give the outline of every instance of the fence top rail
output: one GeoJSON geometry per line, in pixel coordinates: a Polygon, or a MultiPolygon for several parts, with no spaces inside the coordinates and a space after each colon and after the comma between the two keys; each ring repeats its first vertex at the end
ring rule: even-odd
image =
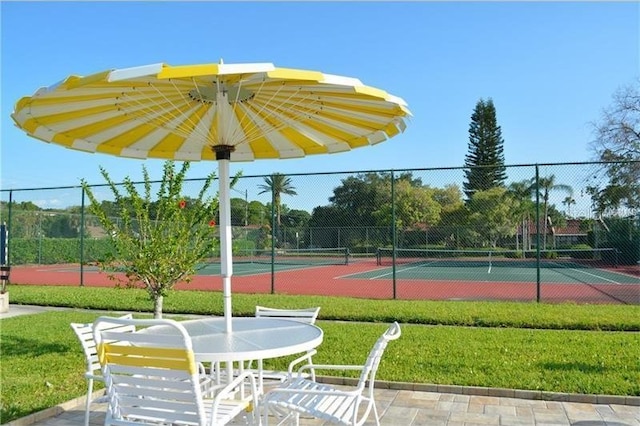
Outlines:
{"type": "MultiPolygon", "coordinates": [[[[333,175],[346,174],[379,173],[406,172],[429,171],[460,170],[472,168],[486,168],[497,167],[490,165],[485,166],[475,166],[471,167],[461,166],[451,166],[420,168],[396,169],[360,170],[325,172],[287,173],[287,176],[333,175]]],[[[619,164],[635,164],[640,163],[640,160],[627,160],[625,161],[594,161],[572,162],[515,164],[500,166],[507,168],[563,166],[619,164]]],[[[36,187],[26,188],[8,188],[0,189],[1,193],[8,193],[26,191],[48,190],[69,189],[81,189],[83,185],[67,185],[63,186],[36,187]]],[[[271,176],[270,174],[264,174],[262,175],[254,175],[240,176],[239,179],[260,178],[271,176]]],[[[201,181],[207,178],[186,178],[184,182],[190,182],[201,181]]],[[[104,187],[109,185],[104,183],[102,184],[89,184],[88,187],[104,187]]],[[[161,183],[161,180],[154,180],[149,183],[161,183]]],[[[132,184],[143,184],[143,181],[137,181],[132,184]]],[[[122,185],[122,182],[115,185],[122,185]]]]}

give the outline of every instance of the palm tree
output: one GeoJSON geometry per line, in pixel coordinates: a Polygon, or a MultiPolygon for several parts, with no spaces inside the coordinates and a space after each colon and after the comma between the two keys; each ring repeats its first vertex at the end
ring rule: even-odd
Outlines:
{"type": "MultiPolygon", "coordinates": [[[[543,200],[544,205],[543,228],[543,249],[546,249],[548,218],[549,196],[552,191],[558,190],[563,191],[572,197],[573,189],[571,186],[562,184],[556,184],[555,179],[555,175],[551,175],[546,177],[540,177],[537,183],[537,189],[543,200]]],[[[532,180],[532,186],[534,194],[536,190],[536,182],[534,177],[532,180]]]]}
{"type": "MultiPolygon", "coordinates": [[[[530,180],[524,180],[522,181],[509,183],[508,192],[518,203],[518,210],[514,213],[521,216],[522,242],[522,250],[524,251],[530,248],[530,241],[528,237],[529,233],[529,229],[530,213],[531,213],[533,204],[531,199],[532,186],[530,180]]],[[[516,251],[518,248],[518,234],[516,234],[516,251]]]]}
{"type": "Polygon", "coordinates": [[[258,193],[262,194],[268,192],[273,194],[273,199],[276,210],[276,222],[279,228],[281,224],[281,194],[292,195],[297,195],[296,191],[291,182],[291,178],[279,173],[274,173],[273,175],[264,178],[265,184],[259,185],[259,187],[263,189],[258,193]]]}
{"type": "Polygon", "coordinates": [[[567,217],[570,217],[571,213],[570,211],[571,207],[571,205],[575,205],[576,204],[576,200],[571,196],[567,196],[561,203],[567,206],[567,214],[566,212],[567,217]]]}

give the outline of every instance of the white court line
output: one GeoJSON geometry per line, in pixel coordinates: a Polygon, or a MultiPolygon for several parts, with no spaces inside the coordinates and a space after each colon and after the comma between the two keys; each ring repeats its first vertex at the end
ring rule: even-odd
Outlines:
{"type": "MultiPolygon", "coordinates": [[[[396,269],[396,272],[402,272],[417,268],[424,266],[427,266],[439,262],[437,261],[431,261],[433,262],[425,263],[421,263],[415,266],[406,268],[396,269]]],[[[391,272],[375,276],[369,278],[369,280],[379,279],[379,278],[391,275],[393,275],[393,269],[391,272]]]]}
{"type": "MultiPolygon", "coordinates": [[[[249,273],[238,272],[235,267],[233,277],[249,277],[254,276],[263,275],[267,273],[271,273],[271,266],[268,267],[255,269],[251,269],[249,273]]],[[[275,272],[276,273],[280,272],[295,271],[302,269],[314,269],[322,267],[327,265],[308,266],[304,265],[292,265],[284,269],[276,269],[275,272]]],[[[220,272],[212,274],[196,274],[203,276],[220,276],[220,272]]]]}
{"type": "Polygon", "coordinates": [[[567,268],[555,262],[549,262],[552,264],[558,265],[560,270],[561,269],[567,269],[585,274],[593,277],[607,281],[611,283],[619,285],[623,285],[622,283],[612,280],[610,280],[604,277],[586,272],[584,271],[573,268],[567,268]]]}
{"type": "Polygon", "coordinates": [[[342,275],[334,277],[334,279],[347,279],[352,277],[353,276],[358,276],[369,273],[370,272],[378,270],[386,270],[389,268],[387,267],[383,267],[379,268],[376,268],[369,270],[342,275]]]}
{"type": "MultiPolygon", "coordinates": [[[[608,279],[599,275],[589,273],[578,269],[572,268],[567,268],[556,262],[550,262],[550,263],[558,266],[558,269],[567,269],[585,274],[603,280],[607,281],[613,284],[619,285],[623,285],[623,283],[608,279]]],[[[437,261],[433,261],[428,263],[422,263],[416,266],[399,269],[396,270],[396,272],[401,272],[417,268],[423,266],[432,264],[437,263],[437,261]]],[[[372,271],[366,271],[364,272],[359,272],[335,277],[334,279],[340,279],[349,278],[353,276],[358,276],[372,271]]],[[[369,280],[373,280],[388,276],[393,275],[393,271],[373,276],[367,279],[369,280]]],[[[515,272],[514,275],[529,275],[529,271],[524,271],[522,272],[515,272]]],[[[379,270],[388,270],[390,267],[382,267],[384,268],[379,268],[379,270]]],[[[622,274],[626,276],[628,274],[622,274]]],[[[485,281],[488,282],[493,282],[491,281],[485,281]]]]}

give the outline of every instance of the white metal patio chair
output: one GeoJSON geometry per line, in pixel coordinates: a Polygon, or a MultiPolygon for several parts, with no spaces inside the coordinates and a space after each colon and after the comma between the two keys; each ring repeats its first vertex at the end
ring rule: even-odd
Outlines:
{"type": "Polygon", "coordinates": [[[402,333],[399,325],[396,321],[382,334],[373,347],[364,365],[322,365],[318,364],[301,366],[300,371],[311,368],[317,370],[360,370],[360,376],[357,386],[350,390],[343,390],[329,384],[319,383],[301,376],[295,376],[265,394],[262,403],[263,424],[268,425],[269,419],[275,416],[279,425],[289,421],[294,424],[298,425],[300,415],[315,417],[334,424],[358,426],[363,424],[373,410],[376,425],[379,425],[379,417],[374,398],[374,389],[375,379],[381,358],[389,341],[397,339],[402,333]]]}
{"type": "MultiPolygon", "coordinates": [[[[71,327],[80,341],[85,356],[86,364],[86,370],[84,374],[87,381],[87,392],[85,408],[85,426],[88,426],[90,418],[90,409],[92,403],[106,402],[106,396],[102,396],[97,398],[93,398],[93,391],[94,381],[104,382],[101,370],[101,366],[97,357],[96,346],[93,333],[93,323],[70,323],[71,327]]],[[[125,325],[103,322],[101,327],[110,328],[117,328],[123,332],[132,332],[136,329],[131,325],[125,325]]],[[[132,314],[127,314],[119,318],[132,319],[132,314]]]]}
{"type": "Polygon", "coordinates": [[[246,415],[246,421],[251,424],[255,423],[254,407],[258,407],[255,377],[251,372],[245,372],[223,387],[217,389],[214,398],[204,391],[201,385],[200,368],[196,362],[190,337],[182,325],[174,320],[164,319],[116,319],[101,316],[94,323],[94,335],[106,385],[109,404],[105,418],[105,425],[124,425],[159,424],[211,426],[226,425],[240,415],[246,415]],[[151,326],[172,327],[176,333],[164,334],[155,334],[151,332],[122,333],[114,329],[101,328],[102,322],[114,322],[124,325],[132,325],[138,330],[151,326]]]}
{"type": "MultiPolygon", "coordinates": [[[[94,381],[104,382],[100,365],[97,354],[96,345],[94,338],[93,323],[71,323],[70,325],[78,338],[82,346],[86,361],[86,366],[85,377],[87,381],[87,393],[85,407],[85,426],[89,426],[91,407],[91,403],[102,403],[107,401],[106,395],[93,398],[94,381]]],[[[201,386],[204,391],[215,392],[216,386],[206,373],[203,365],[198,363],[201,379],[201,386]]],[[[129,324],[124,325],[107,321],[102,321],[100,327],[107,329],[116,329],[120,332],[135,332],[135,326],[129,324]]],[[[118,317],[125,319],[132,319],[133,315],[129,313],[118,317]]]]}
{"type": "Polygon", "coordinates": [[[314,307],[298,309],[285,309],[273,308],[257,305],[255,306],[255,317],[259,317],[276,318],[293,320],[311,324],[315,324],[321,307],[314,307]]]}
{"type": "MultiPolygon", "coordinates": [[[[257,305],[255,306],[255,317],[284,319],[297,321],[310,324],[315,324],[321,307],[315,307],[296,309],[285,309],[273,308],[257,305]]],[[[265,381],[278,383],[283,382],[288,378],[294,365],[298,365],[304,361],[308,364],[312,364],[312,356],[318,352],[314,349],[307,352],[302,356],[292,361],[289,367],[289,371],[281,371],[273,370],[263,371],[263,360],[257,360],[258,367],[258,371],[251,368],[251,361],[246,368],[257,374],[261,372],[260,383],[261,388],[265,381]]],[[[311,369],[309,373],[314,381],[315,379],[315,371],[311,369]]]]}

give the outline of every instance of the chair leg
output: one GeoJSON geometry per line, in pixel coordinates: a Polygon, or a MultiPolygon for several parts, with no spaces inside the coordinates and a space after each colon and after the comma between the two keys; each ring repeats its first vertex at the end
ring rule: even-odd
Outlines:
{"type": "Polygon", "coordinates": [[[373,412],[376,424],[376,426],[380,426],[379,416],[378,413],[375,401],[373,401],[372,404],[373,412]]]}
{"type": "Polygon", "coordinates": [[[88,388],[85,406],[85,420],[84,425],[87,426],[89,425],[90,409],[91,404],[92,400],[93,386],[93,379],[88,379],[88,388]]]}
{"type": "Polygon", "coordinates": [[[276,426],[290,425],[295,426],[299,426],[299,421],[300,417],[299,413],[292,411],[288,411],[282,410],[276,407],[272,407],[264,406],[263,419],[261,426],[268,426],[269,422],[269,414],[272,414],[276,421],[276,426]]]}
{"type": "Polygon", "coordinates": [[[264,387],[263,366],[263,361],[264,360],[260,359],[257,361],[258,369],[258,375],[257,379],[258,383],[258,391],[261,396],[264,392],[264,387]]]}

